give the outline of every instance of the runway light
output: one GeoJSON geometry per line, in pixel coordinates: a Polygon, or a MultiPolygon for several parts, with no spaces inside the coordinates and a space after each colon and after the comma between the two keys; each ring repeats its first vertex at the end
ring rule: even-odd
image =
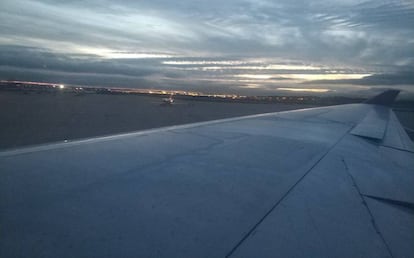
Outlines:
{"type": "Polygon", "coordinates": [[[59,87],[60,89],[64,89],[66,87],[62,84],[60,84],[59,87]]]}

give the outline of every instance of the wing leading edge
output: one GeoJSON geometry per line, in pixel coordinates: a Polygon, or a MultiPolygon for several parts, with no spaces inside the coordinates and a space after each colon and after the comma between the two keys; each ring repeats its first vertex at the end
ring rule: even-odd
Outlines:
{"type": "Polygon", "coordinates": [[[401,257],[413,256],[414,214],[412,206],[414,202],[413,177],[414,157],[409,140],[392,111],[381,104],[389,104],[389,96],[365,103],[274,113],[179,126],[63,144],[55,144],[0,153],[0,200],[1,216],[0,257],[71,257],[202,256],[272,256],[307,257],[311,256],[366,257],[392,256],[401,257]]]}

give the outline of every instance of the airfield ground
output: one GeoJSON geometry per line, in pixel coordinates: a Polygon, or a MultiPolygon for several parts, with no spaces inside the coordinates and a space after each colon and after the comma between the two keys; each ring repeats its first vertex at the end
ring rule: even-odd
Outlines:
{"type": "MultiPolygon", "coordinates": [[[[161,97],[133,95],[111,95],[93,94],[79,95],[67,93],[63,94],[30,93],[25,95],[19,92],[0,91],[0,149],[2,150],[24,146],[78,139],[121,133],[173,125],[204,121],[246,115],[297,109],[313,107],[311,105],[295,104],[257,104],[222,102],[176,100],[177,104],[172,106],[163,106],[161,97]]],[[[414,128],[414,112],[407,110],[402,110],[396,112],[403,125],[408,128],[414,128]]]]}

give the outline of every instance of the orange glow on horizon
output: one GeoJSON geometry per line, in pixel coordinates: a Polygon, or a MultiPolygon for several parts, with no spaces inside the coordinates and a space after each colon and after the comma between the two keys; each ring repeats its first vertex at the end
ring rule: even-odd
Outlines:
{"type": "Polygon", "coordinates": [[[277,90],[287,91],[300,92],[308,92],[323,93],[331,91],[332,90],[327,89],[317,88],[277,88],[277,90]]]}

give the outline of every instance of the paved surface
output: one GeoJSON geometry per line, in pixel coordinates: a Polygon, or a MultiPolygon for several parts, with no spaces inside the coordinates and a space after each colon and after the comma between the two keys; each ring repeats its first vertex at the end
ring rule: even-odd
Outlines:
{"type": "Polygon", "coordinates": [[[0,91],[0,149],[13,148],[21,146],[39,144],[50,142],[61,142],[65,140],[69,140],[121,133],[160,127],[247,115],[303,108],[310,106],[300,105],[224,103],[218,102],[184,101],[177,100],[178,105],[170,106],[161,106],[162,98],[133,95],[106,95],[92,94],[77,96],[73,94],[42,94],[32,93],[28,95],[17,93],[0,91]]]}

